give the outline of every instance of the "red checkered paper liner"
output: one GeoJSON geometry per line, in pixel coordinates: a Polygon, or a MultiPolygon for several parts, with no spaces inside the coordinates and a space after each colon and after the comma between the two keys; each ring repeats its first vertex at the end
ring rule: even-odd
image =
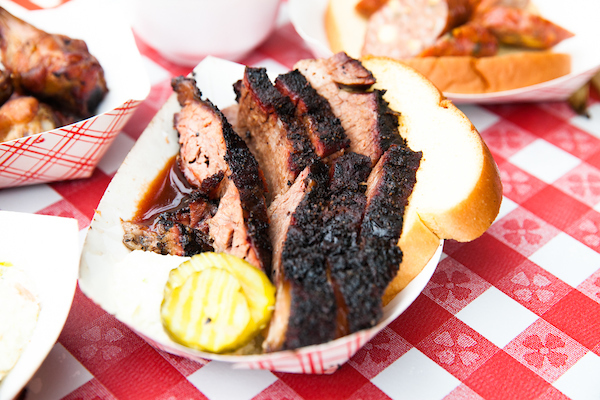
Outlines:
{"type": "MultiPolygon", "coordinates": [[[[498,163],[504,187],[503,209],[499,218],[481,238],[469,243],[445,242],[442,259],[428,284],[408,309],[370,341],[332,375],[319,375],[230,369],[222,362],[184,358],[155,348],[77,290],[69,318],[54,351],[27,388],[30,398],[100,399],[161,398],[220,399],[229,398],[252,399],[406,399],[587,399],[600,397],[598,378],[600,351],[600,262],[595,262],[600,255],[600,139],[600,104],[598,94],[593,91],[589,103],[590,120],[576,115],[566,102],[533,103],[461,107],[480,131],[498,163]],[[78,380],[66,371],[56,375],[56,359],[78,365],[78,380]],[[63,390],[41,395],[40,382],[48,389],[53,383],[63,390]],[[505,326],[493,326],[494,318],[505,326]]],[[[248,65],[290,68],[297,60],[313,56],[289,23],[283,23],[268,41],[243,61],[248,65]]],[[[150,97],[139,108],[124,132],[136,139],[171,92],[168,77],[154,82],[150,97]]],[[[189,72],[160,58],[153,50],[138,40],[139,51],[172,76],[189,72]]],[[[84,209],[93,199],[68,196],[68,204],[84,209]]],[[[104,188],[108,183],[104,176],[85,181],[92,188],[104,188]]],[[[61,193],[75,192],[76,182],[60,184],[61,193]]],[[[69,207],[45,208],[53,213],[69,213],[69,207]]],[[[94,211],[87,211],[85,218],[90,222],[94,211]]],[[[96,204],[103,191],[96,190],[96,204]]]]}
{"type": "Polygon", "coordinates": [[[325,345],[299,349],[298,351],[289,351],[276,353],[268,356],[253,356],[237,357],[238,361],[232,361],[233,358],[205,355],[204,357],[192,355],[189,351],[181,351],[162,344],[142,334],[137,333],[150,344],[160,350],[199,362],[206,362],[211,359],[232,362],[232,368],[265,370],[306,374],[332,374],[347,361],[379,332],[379,328],[359,332],[337,340],[333,343],[325,345]]]}

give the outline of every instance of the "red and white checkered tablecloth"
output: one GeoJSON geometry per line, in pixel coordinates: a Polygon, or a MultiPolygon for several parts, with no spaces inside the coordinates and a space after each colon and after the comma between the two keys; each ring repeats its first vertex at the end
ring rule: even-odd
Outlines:
{"type": "MultiPolygon", "coordinates": [[[[504,186],[504,200],[499,218],[481,238],[469,243],[446,242],[441,262],[428,285],[408,310],[357,353],[348,363],[331,375],[309,375],[278,373],[261,370],[237,370],[221,362],[197,363],[155,349],[77,290],[70,314],[56,345],[26,388],[25,399],[62,399],[327,399],[600,399],[600,97],[593,91],[589,106],[590,119],[576,115],[566,103],[549,103],[460,106],[484,137],[499,167],[504,186]]],[[[82,242],[95,209],[112,176],[145,127],[171,93],[170,77],[189,73],[191,68],[174,65],[138,39],[138,45],[153,87],[150,94],[125,127],[90,178],[0,190],[0,209],[72,217],[79,221],[82,242]]],[[[284,2],[282,22],[270,38],[242,62],[254,66],[264,66],[276,72],[288,70],[298,59],[312,57],[287,19],[284,2]]],[[[40,7],[42,1],[16,1],[28,8],[40,7]]]]}

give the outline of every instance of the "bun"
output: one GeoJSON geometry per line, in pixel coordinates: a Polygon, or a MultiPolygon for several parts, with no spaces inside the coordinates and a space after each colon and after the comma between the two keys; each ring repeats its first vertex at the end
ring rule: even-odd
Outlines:
{"type": "Polygon", "coordinates": [[[399,112],[400,133],[413,151],[423,151],[423,156],[417,175],[417,182],[412,193],[405,213],[402,234],[398,242],[404,257],[397,276],[389,286],[384,296],[384,303],[388,302],[420,272],[437,249],[440,239],[451,239],[459,241],[471,241],[483,234],[492,223],[498,214],[502,198],[502,186],[497,167],[489,150],[476,129],[465,115],[427,79],[423,75],[399,61],[382,57],[366,56],[360,61],[377,78],[374,87],[386,90],[384,98],[392,109],[399,112]]]}
{"type": "MultiPolygon", "coordinates": [[[[418,57],[403,59],[406,64],[414,68],[433,82],[442,92],[462,94],[476,94],[497,92],[529,86],[567,75],[571,72],[571,58],[569,54],[551,52],[551,50],[524,50],[505,52],[503,48],[498,55],[478,58],[467,56],[418,57]]],[[[361,0],[329,0],[325,15],[325,31],[331,50],[335,53],[343,51],[353,58],[360,58],[367,28],[367,19],[355,10],[355,6],[361,0]]]]}
{"type": "Polygon", "coordinates": [[[570,55],[548,51],[523,51],[497,56],[477,58],[469,56],[455,56],[414,58],[402,60],[402,62],[412,67],[428,78],[442,91],[447,93],[468,94],[490,93],[520,88],[548,81],[570,73],[571,67],[571,60],[570,55]]]}

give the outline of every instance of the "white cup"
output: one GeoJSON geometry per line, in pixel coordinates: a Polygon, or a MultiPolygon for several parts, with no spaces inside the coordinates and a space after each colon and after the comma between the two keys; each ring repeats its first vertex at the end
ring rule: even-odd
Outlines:
{"type": "Polygon", "coordinates": [[[132,15],[132,28],[141,39],[159,52],[166,59],[185,66],[195,66],[206,56],[210,55],[233,61],[237,61],[263,42],[274,28],[281,0],[133,0],[132,15]]]}

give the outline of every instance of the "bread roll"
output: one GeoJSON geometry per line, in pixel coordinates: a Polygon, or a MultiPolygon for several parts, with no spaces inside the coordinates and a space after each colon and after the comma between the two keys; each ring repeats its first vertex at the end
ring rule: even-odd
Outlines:
{"type": "Polygon", "coordinates": [[[502,198],[502,186],[497,167],[489,150],[476,129],[465,115],[427,79],[417,71],[396,60],[380,57],[368,56],[361,59],[364,66],[373,73],[377,81],[374,87],[386,90],[384,98],[392,109],[399,112],[400,133],[413,151],[422,151],[423,155],[417,175],[417,181],[410,198],[404,218],[402,234],[398,242],[404,257],[397,276],[389,286],[384,297],[384,302],[389,301],[421,271],[436,250],[440,239],[453,239],[459,241],[471,241],[483,234],[492,223],[498,214],[502,198]]]}

